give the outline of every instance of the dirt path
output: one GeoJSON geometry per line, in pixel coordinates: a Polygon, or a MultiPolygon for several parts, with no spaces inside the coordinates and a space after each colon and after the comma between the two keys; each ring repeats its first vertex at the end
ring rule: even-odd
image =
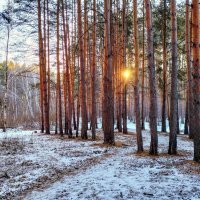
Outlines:
{"type": "MultiPolygon", "coordinates": [[[[178,140],[179,144],[179,155],[175,156],[166,155],[167,149],[168,136],[164,134],[159,135],[159,147],[160,155],[155,157],[148,156],[147,152],[139,155],[134,153],[136,148],[135,143],[135,139],[133,139],[133,135],[125,135],[119,134],[116,139],[127,145],[123,145],[119,148],[115,148],[115,154],[105,159],[100,160],[93,165],[70,176],[65,177],[61,180],[55,183],[41,191],[34,191],[26,196],[25,199],[30,200],[53,200],[55,199],[62,200],[97,199],[105,200],[126,199],[200,199],[200,177],[198,171],[199,165],[191,161],[192,155],[192,142],[188,140],[183,136],[179,136],[178,140]]],[[[144,133],[144,143],[145,149],[148,149],[150,138],[148,133],[144,133]]]]}
{"type": "Polygon", "coordinates": [[[104,154],[103,156],[97,157],[89,158],[83,161],[80,161],[73,166],[74,167],[69,167],[65,169],[61,170],[56,170],[54,174],[51,174],[47,176],[41,176],[37,183],[30,185],[30,188],[25,191],[21,191],[23,192],[15,199],[23,199],[29,194],[33,191],[35,190],[39,191],[43,191],[49,187],[53,184],[59,181],[60,181],[64,180],[62,179],[68,176],[75,176],[75,175],[83,172],[99,163],[101,161],[111,156],[111,154],[104,154]]]}
{"type": "MultiPolygon", "coordinates": [[[[188,140],[186,136],[178,136],[178,150],[179,154],[176,156],[170,156],[166,153],[168,145],[168,135],[163,133],[159,134],[159,156],[152,157],[148,155],[148,151],[150,142],[150,135],[148,131],[143,133],[145,153],[141,154],[136,154],[136,135],[132,133],[125,135],[116,133],[116,147],[111,147],[102,145],[103,140],[101,131],[99,133],[97,141],[84,141],[77,139],[70,140],[52,136],[25,134],[23,141],[15,139],[17,149],[19,144],[25,145],[23,150],[13,154],[6,151],[0,151],[1,158],[5,163],[0,162],[1,170],[5,168],[8,172],[9,178],[0,179],[4,181],[0,185],[0,191],[2,187],[5,192],[0,194],[0,199],[19,200],[17,199],[38,200],[52,200],[56,199],[61,200],[98,199],[102,200],[129,199],[196,199],[200,198],[200,178],[199,165],[192,161],[192,154],[193,148],[192,141],[188,140]],[[11,160],[16,162],[11,166],[11,160]]],[[[9,139],[9,145],[13,145],[13,141],[9,139]]]]}
{"type": "Polygon", "coordinates": [[[32,134],[31,132],[27,132],[19,131],[21,132],[8,133],[4,136],[0,135],[0,186],[0,199],[10,200],[21,199],[32,191],[35,190],[41,190],[49,186],[67,176],[72,176],[100,162],[100,160],[105,159],[110,155],[109,148],[103,148],[95,144],[101,143],[101,141],[82,141],[78,139],[68,140],[67,137],[63,138],[38,134],[32,134]]]}

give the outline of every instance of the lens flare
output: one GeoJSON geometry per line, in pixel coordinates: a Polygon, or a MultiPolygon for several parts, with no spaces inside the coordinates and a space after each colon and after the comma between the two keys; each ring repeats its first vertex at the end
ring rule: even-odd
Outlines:
{"type": "Polygon", "coordinates": [[[130,70],[126,69],[124,69],[123,74],[124,79],[128,80],[129,79],[131,74],[130,70]]]}

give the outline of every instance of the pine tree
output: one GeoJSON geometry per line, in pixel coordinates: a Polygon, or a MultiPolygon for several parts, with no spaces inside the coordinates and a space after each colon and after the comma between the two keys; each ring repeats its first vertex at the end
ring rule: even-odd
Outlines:
{"type": "Polygon", "coordinates": [[[158,149],[157,151],[158,145],[157,126],[157,106],[156,87],[155,67],[154,54],[153,34],[152,19],[151,5],[149,0],[145,0],[146,18],[147,38],[147,48],[148,68],[149,77],[150,97],[150,111],[149,115],[150,119],[150,124],[151,140],[150,149],[149,153],[153,155],[157,155],[158,153],[158,149]]]}
{"type": "Polygon", "coordinates": [[[176,154],[177,152],[177,133],[178,125],[177,127],[178,115],[178,93],[177,89],[178,81],[178,67],[177,58],[178,54],[177,49],[177,28],[176,9],[176,0],[172,0],[171,3],[171,18],[172,42],[172,63],[171,82],[171,92],[170,111],[170,129],[169,142],[169,146],[168,153],[171,154],[176,154]]]}
{"type": "Polygon", "coordinates": [[[85,61],[83,49],[83,45],[82,30],[81,12],[81,0],[78,0],[77,4],[78,20],[78,29],[79,47],[80,64],[80,68],[81,76],[80,74],[81,80],[80,79],[81,83],[81,116],[82,120],[81,135],[82,139],[86,139],[88,138],[87,134],[88,122],[87,117],[86,100],[86,91],[85,74],[85,61]]]}
{"type": "Polygon", "coordinates": [[[140,113],[139,96],[139,90],[138,86],[139,81],[138,77],[139,73],[139,53],[138,36],[138,24],[137,19],[137,0],[134,0],[133,5],[133,19],[134,37],[135,61],[135,66],[134,89],[135,102],[134,107],[135,109],[136,125],[137,140],[138,152],[142,152],[143,150],[143,144],[141,128],[140,119],[140,113]]]}
{"type": "Polygon", "coordinates": [[[112,79],[113,72],[112,61],[112,56],[111,35],[111,12],[112,0],[104,0],[104,14],[105,22],[104,35],[105,55],[103,79],[103,118],[104,126],[103,124],[104,138],[104,143],[107,144],[114,144],[114,122],[113,118],[114,114],[113,90],[112,79]],[[106,121],[106,126],[105,124],[106,121]]]}
{"type": "Polygon", "coordinates": [[[200,75],[199,56],[199,30],[199,0],[193,0],[192,3],[192,50],[192,54],[193,58],[192,60],[193,72],[192,77],[193,75],[193,98],[194,114],[193,112],[194,118],[195,120],[193,125],[194,127],[194,160],[198,162],[200,162],[200,115],[200,75]]]}

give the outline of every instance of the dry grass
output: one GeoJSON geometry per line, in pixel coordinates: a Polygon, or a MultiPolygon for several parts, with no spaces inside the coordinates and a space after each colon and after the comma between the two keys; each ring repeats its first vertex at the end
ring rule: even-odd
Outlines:
{"type": "Polygon", "coordinates": [[[157,153],[159,154],[157,155],[151,155],[150,156],[149,151],[139,152],[140,153],[136,152],[135,152],[127,154],[125,155],[130,156],[146,157],[149,157],[156,158],[154,157],[163,158],[171,157],[169,158],[174,157],[182,157],[189,156],[191,153],[187,151],[185,151],[179,150],[177,154],[175,155],[170,155],[166,152],[157,153]]]}
{"type": "Polygon", "coordinates": [[[16,138],[6,137],[1,140],[0,141],[0,151],[2,152],[6,152],[6,154],[16,154],[22,152],[23,152],[23,151],[25,147],[25,141],[21,138],[16,138]]]}
{"type": "Polygon", "coordinates": [[[101,143],[92,144],[91,146],[97,146],[102,148],[106,148],[115,147],[120,148],[124,146],[128,146],[126,145],[121,141],[115,141],[115,144],[114,145],[101,143]]]}

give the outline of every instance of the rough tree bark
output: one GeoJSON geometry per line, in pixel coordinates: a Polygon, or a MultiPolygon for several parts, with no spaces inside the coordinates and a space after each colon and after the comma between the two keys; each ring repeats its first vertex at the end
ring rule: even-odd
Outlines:
{"type": "MultiPolygon", "coordinates": [[[[123,51],[122,66],[124,70],[126,67],[126,41],[127,33],[126,35],[127,30],[125,29],[127,29],[126,22],[126,0],[123,0],[122,15],[122,34],[123,44],[122,42],[123,47],[122,48],[123,51]]],[[[126,99],[127,93],[127,85],[128,84],[124,83],[123,92],[123,115],[122,113],[123,119],[123,133],[126,134],[127,134],[127,97],[126,99]]]]}
{"type": "Polygon", "coordinates": [[[82,29],[81,12],[81,0],[78,0],[77,3],[78,21],[78,29],[79,47],[80,65],[80,70],[81,74],[80,78],[81,78],[81,114],[82,121],[81,134],[82,139],[86,139],[88,138],[87,134],[88,122],[87,117],[86,100],[86,90],[85,73],[85,64],[84,57],[83,46],[82,29]]]}
{"type": "Polygon", "coordinates": [[[67,110],[67,121],[68,137],[71,138],[72,138],[72,127],[71,125],[72,113],[71,104],[72,106],[71,97],[71,86],[70,81],[69,68],[69,53],[68,48],[69,42],[67,38],[67,34],[66,25],[67,27],[64,7],[64,2],[65,1],[61,0],[62,8],[63,27],[64,39],[65,58],[65,65],[66,63],[65,72],[65,81],[67,93],[68,101],[66,101],[67,105],[66,104],[67,110]]]}
{"type": "Polygon", "coordinates": [[[96,74],[96,0],[93,0],[93,51],[92,68],[92,72],[91,89],[92,106],[91,127],[92,125],[92,139],[96,139],[96,131],[95,133],[96,127],[96,97],[95,90],[96,74]]]}
{"type": "Polygon", "coordinates": [[[104,0],[104,14],[105,22],[104,27],[105,25],[104,31],[104,35],[105,55],[103,79],[103,119],[104,123],[106,122],[103,127],[104,135],[104,143],[107,144],[114,144],[114,122],[113,118],[114,112],[113,91],[112,80],[113,71],[112,62],[112,56],[111,35],[111,10],[112,0],[104,0]]]}
{"type": "Polygon", "coordinates": [[[119,45],[120,47],[120,28],[119,15],[120,11],[119,6],[119,0],[116,1],[117,12],[116,31],[117,49],[116,47],[117,53],[118,60],[117,65],[117,96],[117,127],[119,132],[122,132],[122,111],[121,98],[122,94],[121,96],[122,91],[121,86],[121,57],[118,56],[120,54],[120,50],[119,45]]]}
{"type": "Polygon", "coordinates": [[[50,129],[49,118],[49,114],[48,97],[47,85],[46,72],[46,66],[47,64],[46,59],[47,61],[46,54],[46,41],[47,43],[46,34],[46,9],[47,11],[46,6],[46,0],[44,0],[43,15],[43,22],[44,20],[43,26],[44,34],[43,32],[44,36],[43,47],[44,48],[43,53],[44,65],[42,69],[43,71],[43,84],[44,94],[43,98],[44,97],[43,101],[44,105],[45,123],[45,130],[46,134],[50,134],[50,129]]]}
{"type": "Polygon", "coordinates": [[[158,147],[157,125],[157,102],[156,85],[155,68],[154,53],[153,36],[152,17],[150,0],[145,0],[146,16],[147,37],[147,47],[148,67],[149,77],[150,97],[150,124],[151,140],[150,149],[149,153],[153,155],[157,155],[158,153],[157,149],[158,147]]]}
{"type": "Polygon", "coordinates": [[[189,132],[188,127],[188,125],[189,114],[188,109],[189,111],[188,107],[189,102],[188,101],[188,88],[187,91],[187,96],[186,103],[185,116],[184,129],[184,134],[187,135],[188,135],[189,132]]]}
{"type": "Polygon", "coordinates": [[[186,27],[186,32],[185,37],[186,35],[185,41],[186,53],[187,71],[187,76],[188,80],[187,87],[187,93],[188,105],[187,103],[188,109],[188,118],[189,130],[189,134],[190,138],[193,138],[194,131],[193,128],[194,119],[193,112],[193,101],[192,86],[193,88],[192,82],[192,78],[191,53],[190,49],[191,51],[190,45],[191,47],[190,40],[190,36],[191,38],[190,31],[190,7],[189,0],[186,0],[186,19],[185,23],[186,27]]]}
{"type": "Polygon", "coordinates": [[[58,96],[58,113],[59,129],[60,135],[63,136],[63,132],[62,119],[62,104],[61,93],[61,89],[60,72],[60,58],[59,53],[60,55],[60,49],[59,51],[60,45],[59,41],[60,33],[59,29],[60,27],[59,17],[60,9],[60,0],[57,0],[57,49],[56,53],[57,59],[57,86],[58,90],[57,88],[58,96]]]}
{"type": "Polygon", "coordinates": [[[47,0],[47,44],[48,42],[47,46],[48,58],[48,63],[47,70],[48,70],[47,74],[48,78],[47,87],[48,92],[47,96],[49,97],[47,97],[48,103],[48,112],[50,112],[51,98],[51,89],[50,87],[51,79],[50,75],[51,77],[50,61],[50,20],[49,5],[49,0],[47,0]]]}
{"type": "Polygon", "coordinates": [[[163,87],[162,110],[162,132],[166,132],[166,98],[167,92],[166,94],[167,88],[166,90],[167,84],[167,56],[166,39],[166,33],[167,35],[166,28],[166,0],[164,0],[163,18],[163,29],[162,34],[163,56],[163,87]]]}
{"type": "Polygon", "coordinates": [[[177,89],[178,81],[178,74],[177,55],[177,28],[176,9],[176,0],[172,0],[171,3],[171,27],[172,41],[171,39],[172,45],[172,63],[171,82],[171,93],[170,112],[170,129],[169,142],[169,146],[168,153],[171,154],[176,154],[177,152],[177,132],[178,108],[178,93],[177,89]]]}
{"type": "Polygon", "coordinates": [[[44,133],[44,113],[43,98],[44,94],[43,93],[43,71],[42,69],[44,64],[43,61],[43,48],[42,33],[41,16],[41,5],[40,0],[38,0],[38,30],[39,46],[39,63],[40,79],[40,102],[41,118],[41,132],[44,133]]]}
{"type": "Polygon", "coordinates": [[[193,0],[192,3],[192,23],[192,54],[193,58],[192,62],[193,68],[193,75],[192,73],[193,81],[193,99],[194,113],[193,113],[195,121],[194,120],[194,124],[192,124],[194,127],[194,160],[198,162],[200,162],[200,78],[199,53],[200,53],[199,50],[200,46],[199,45],[199,0],[193,0]]]}
{"type": "Polygon", "coordinates": [[[142,92],[141,97],[141,126],[142,130],[145,130],[145,123],[144,108],[144,101],[145,97],[144,99],[145,94],[144,96],[145,92],[145,15],[144,0],[143,2],[143,29],[142,33],[143,31],[142,35],[143,33],[142,40],[143,40],[142,43],[142,89],[141,94],[142,92]]]}
{"type": "Polygon", "coordinates": [[[137,0],[134,0],[133,5],[133,20],[134,38],[135,56],[135,69],[134,86],[134,93],[135,97],[134,104],[135,114],[136,120],[136,124],[137,142],[137,148],[138,152],[143,152],[143,144],[141,128],[140,119],[140,113],[139,96],[139,81],[138,77],[139,73],[139,53],[138,36],[138,31],[137,6],[137,0]]]}

